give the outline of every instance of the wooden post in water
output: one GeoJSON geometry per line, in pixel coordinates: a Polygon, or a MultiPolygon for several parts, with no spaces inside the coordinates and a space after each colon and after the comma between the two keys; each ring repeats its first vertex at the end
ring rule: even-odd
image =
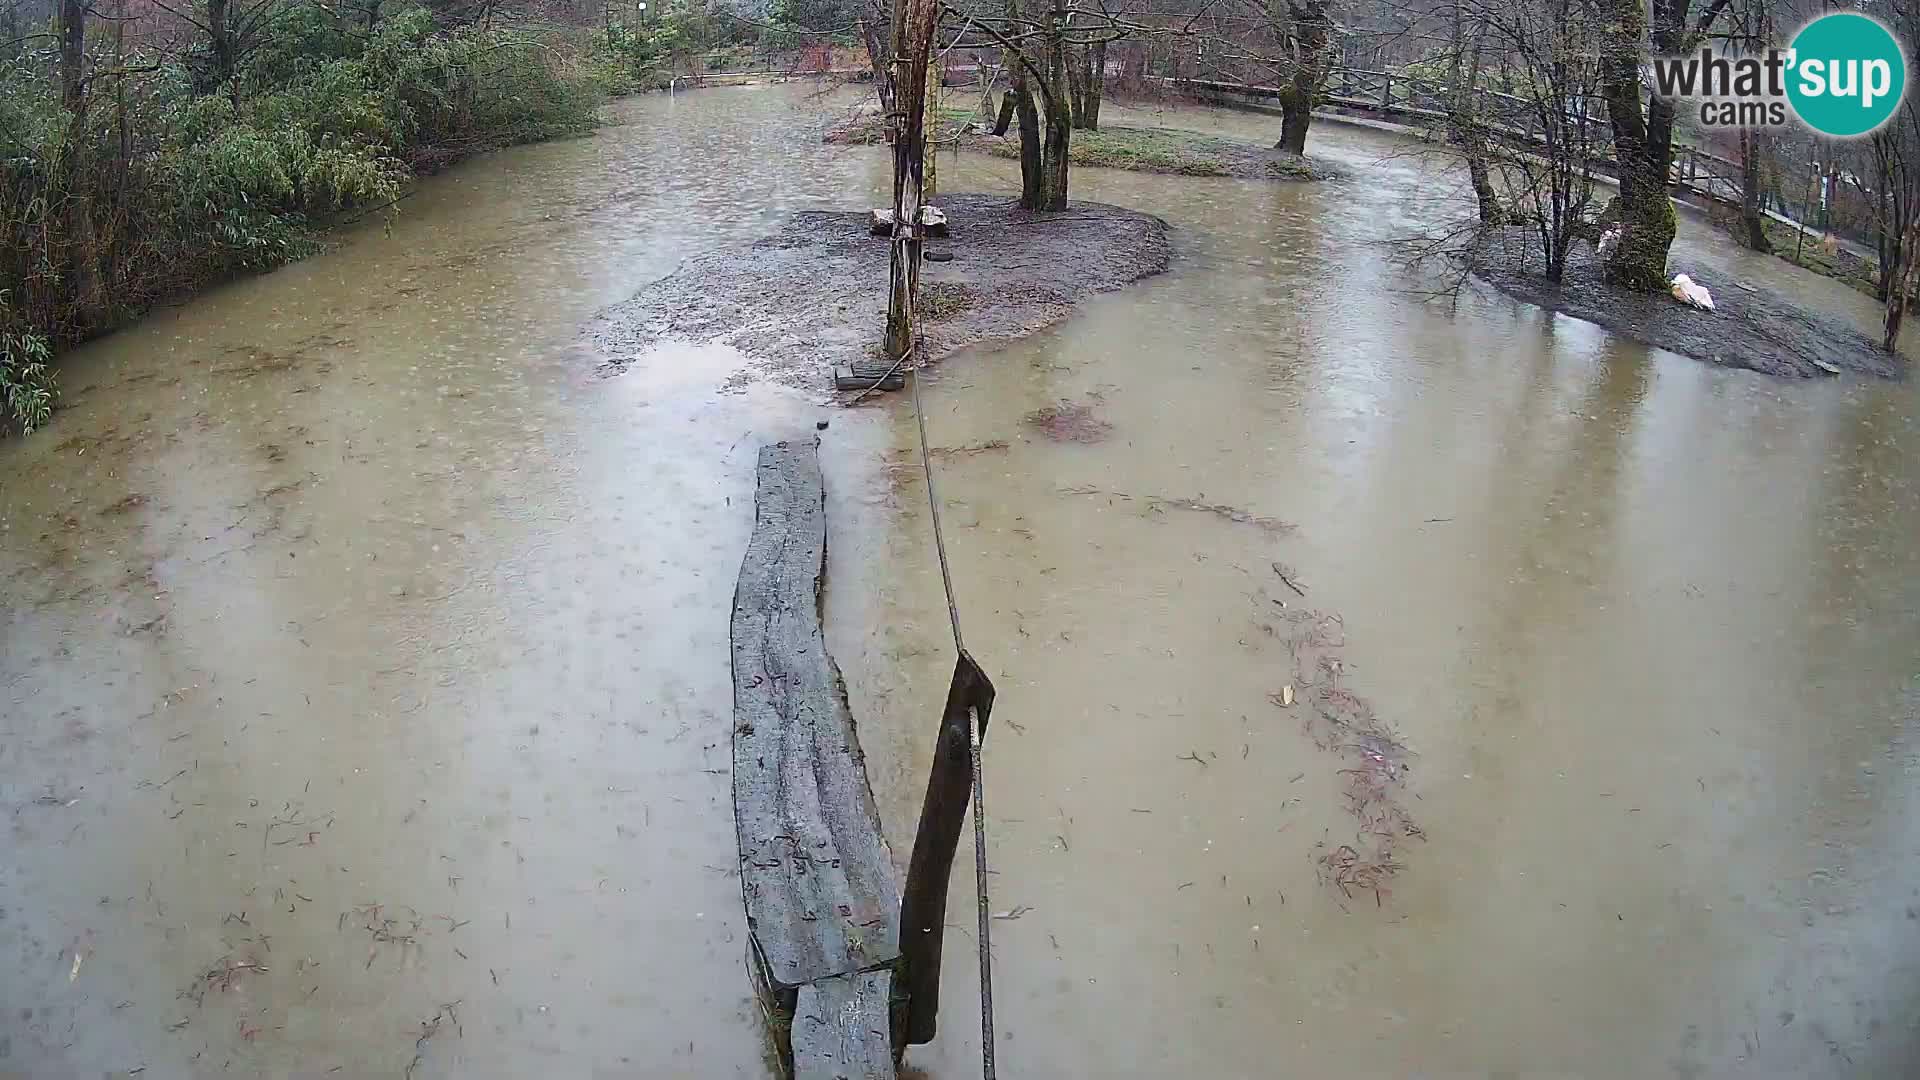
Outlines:
{"type": "Polygon", "coordinates": [[[889,279],[889,303],[885,339],[885,361],[891,363],[906,355],[913,343],[912,310],[923,246],[920,210],[924,199],[925,105],[927,94],[927,72],[939,10],[938,0],[899,0],[894,11],[894,123],[893,232],[889,279]]]}
{"type": "Polygon", "coordinates": [[[936,1034],[945,911],[952,866],[971,792],[970,711],[983,739],[995,695],[991,684],[969,653],[959,653],[937,737],[930,775],[902,897],[900,931],[901,979],[907,1001],[904,1044],[930,1043],[936,1034]]]}

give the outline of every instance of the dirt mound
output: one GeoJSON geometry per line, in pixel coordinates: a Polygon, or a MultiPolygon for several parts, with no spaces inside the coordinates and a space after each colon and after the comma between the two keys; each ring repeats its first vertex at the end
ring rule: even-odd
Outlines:
{"type": "MultiPolygon", "coordinates": [[[[714,251],[688,259],[675,273],[602,313],[588,330],[604,374],[616,374],[642,358],[649,346],[666,339],[731,344],[753,362],[731,380],[733,386],[766,379],[817,391],[830,385],[833,365],[876,361],[885,313],[889,242],[869,236],[867,211],[796,213],[780,231],[750,245],[714,251]]],[[[922,336],[932,359],[977,342],[1020,338],[1064,318],[1080,300],[1165,270],[1171,255],[1166,224],[1157,217],[1100,203],[1076,203],[1061,213],[1037,214],[1020,210],[1011,198],[956,193],[934,200],[949,216],[951,237],[928,244],[953,255],[952,261],[924,264],[921,273],[922,336]]]]}
{"type": "Polygon", "coordinates": [[[1591,247],[1581,245],[1570,254],[1563,283],[1557,286],[1546,281],[1537,242],[1524,228],[1495,233],[1473,252],[1473,273],[1514,298],[1590,322],[1633,340],[1718,365],[1746,369],[1784,378],[1808,378],[1847,373],[1898,379],[1906,373],[1905,360],[1882,349],[1841,317],[1813,310],[1773,290],[1688,266],[1683,258],[1673,258],[1668,270],[1699,277],[1711,287],[1716,311],[1693,310],[1664,293],[1651,295],[1628,292],[1605,283],[1602,264],[1591,247]]]}

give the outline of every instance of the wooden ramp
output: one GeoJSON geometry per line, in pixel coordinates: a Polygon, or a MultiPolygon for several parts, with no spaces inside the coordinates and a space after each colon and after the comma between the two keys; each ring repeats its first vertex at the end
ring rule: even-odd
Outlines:
{"type": "Polygon", "coordinates": [[[893,968],[899,957],[899,895],[839,672],[825,648],[820,609],[826,542],[824,496],[815,439],[766,445],[759,451],[754,529],[741,570],[732,613],[732,657],[735,701],[734,796],[742,885],[755,967],[783,1057],[804,1080],[860,1080],[894,1076],[890,1015],[893,968]]]}

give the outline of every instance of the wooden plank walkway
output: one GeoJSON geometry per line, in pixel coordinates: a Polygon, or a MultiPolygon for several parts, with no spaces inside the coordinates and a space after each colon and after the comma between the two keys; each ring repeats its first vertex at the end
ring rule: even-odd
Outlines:
{"type": "Polygon", "coordinates": [[[799,1076],[893,1077],[887,1003],[899,950],[899,892],[839,672],[825,648],[820,607],[826,545],[824,495],[815,439],[764,446],[758,458],[755,525],[741,569],[731,618],[735,706],[734,798],[743,894],[752,942],[775,1012],[793,1017],[790,1045],[781,1047],[799,1076]],[[816,1029],[829,1021],[841,1034],[831,1038],[816,1029]]]}

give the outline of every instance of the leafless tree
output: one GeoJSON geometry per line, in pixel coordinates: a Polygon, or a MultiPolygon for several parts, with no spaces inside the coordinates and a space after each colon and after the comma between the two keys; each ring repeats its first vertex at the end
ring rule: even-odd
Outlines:
{"type": "Polygon", "coordinates": [[[1676,114],[1673,100],[1643,92],[1642,65],[1647,54],[1682,54],[1694,48],[1728,6],[1731,0],[1711,0],[1696,13],[1690,0],[1593,0],[1595,13],[1606,30],[1600,55],[1602,87],[1611,125],[1614,152],[1619,168],[1620,191],[1616,205],[1623,234],[1607,265],[1607,279],[1613,283],[1637,291],[1659,291],[1668,287],[1665,262],[1678,225],[1668,192],[1676,114]]]}
{"type": "MultiPolygon", "coordinates": [[[[1913,90],[1915,71],[1909,57],[1908,92],[1889,121],[1869,137],[1879,193],[1881,254],[1881,281],[1885,302],[1883,348],[1894,351],[1914,285],[1916,263],[1920,263],[1920,110],[1916,109],[1913,90]]],[[[1920,26],[1920,0],[1893,0],[1885,11],[1897,35],[1912,43],[1920,26]]]]}
{"type": "MultiPolygon", "coordinates": [[[[1053,212],[1067,207],[1072,132],[1076,126],[1076,100],[1072,68],[1081,50],[1091,51],[1127,37],[1165,33],[1163,29],[1137,22],[1094,0],[1001,0],[998,6],[947,7],[947,25],[964,39],[973,33],[1002,49],[1021,145],[1022,207],[1053,212]]],[[[1091,108],[1090,118],[1097,126],[1098,98],[1089,102],[1083,92],[1078,100],[1091,108]]]]}
{"type": "Polygon", "coordinates": [[[1451,54],[1446,58],[1448,151],[1463,160],[1476,195],[1477,221],[1450,234],[1480,249],[1513,238],[1508,229],[1522,227],[1548,281],[1561,281],[1574,244],[1594,238],[1596,164],[1603,155],[1604,126],[1597,122],[1601,73],[1599,56],[1606,29],[1587,0],[1457,0],[1451,54]],[[1500,55],[1504,71],[1497,90],[1482,68],[1482,54],[1488,49],[1500,55]]]}

